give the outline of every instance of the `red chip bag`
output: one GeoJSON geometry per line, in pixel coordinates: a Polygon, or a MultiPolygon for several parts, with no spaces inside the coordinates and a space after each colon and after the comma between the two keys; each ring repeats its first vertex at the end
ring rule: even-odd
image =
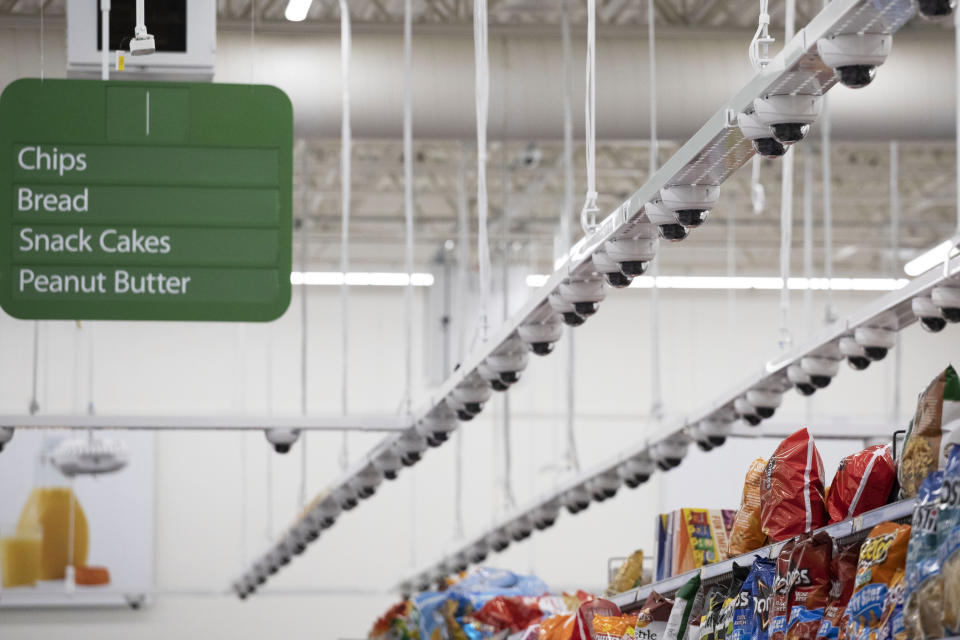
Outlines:
{"type": "Polygon", "coordinates": [[[846,613],[846,608],[854,589],[855,579],[859,555],[860,543],[854,542],[835,549],[832,557],[831,568],[833,582],[830,593],[831,601],[826,607],[821,625],[817,635],[817,640],[837,640],[846,629],[849,617],[846,613]]]}
{"type": "Polygon", "coordinates": [[[790,593],[789,597],[790,609],[785,636],[785,640],[815,640],[817,636],[827,605],[831,601],[830,594],[832,584],[831,567],[833,540],[827,533],[822,531],[800,538],[792,554],[790,564],[790,593]]]}
{"type": "Polygon", "coordinates": [[[826,503],[831,522],[837,522],[863,513],[886,504],[893,487],[896,476],[896,472],[889,445],[874,445],[860,452],[846,457],[842,460],[834,477],[826,503]]]}
{"type": "Polygon", "coordinates": [[[789,612],[789,585],[791,559],[797,540],[791,539],[782,546],[777,557],[775,575],[772,594],[769,609],[769,640],[784,640],[789,612]]]}
{"type": "Polygon", "coordinates": [[[492,627],[496,631],[507,629],[517,632],[540,620],[543,614],[538,604],[537,598],[516,596],[497,596],[485,603],[481,609],[473,614],[473,618],[482,623],[492,627]]]}
{"type": "Polygon", "coordinates": [[[622,615],[618,606],[614,603],[608,600],[598,598],[582,603],[577,609],[571,637],[571,640],[593,640],[593,620],[594,616],[606,616],[610,617],[622,615]]]}
{"type": "Polygon", "coordinates": [[[813,439],[805,427],[783,440],[767,464],[761,486],[761,524],[764,533],[774,541],[782,541],[823,526],[827,521],[827,514],[824,506],[823,463],[813,439]]]}

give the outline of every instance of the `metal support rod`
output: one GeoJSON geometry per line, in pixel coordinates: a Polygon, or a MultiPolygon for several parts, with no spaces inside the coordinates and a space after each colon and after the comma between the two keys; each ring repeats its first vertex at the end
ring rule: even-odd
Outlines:
{"type": "MultiPolygon", "coordinates": [[[[813,157],[810,144],[803,146],[804,151],[803,158],[803,274],[808,283],[813,277],[813,157]]],[[[809,333],[813,328],[813,290],[808,286],[804,291],[803,297],[804,305],[804,332],[809,333]]]]}
{"type": "Polygon", "coordinates": [[[105,81],[109,80],[109,40],[110,22],[111,0],[100,0],[101,22],[101,80],[105,81]]]}
{"type": "MultiPolygon", "coordinates": [[[[345,417],[348,413],[349,363],[349,286],[345,277],[349,270],[349,229],[351,198],[351,154],[352,140],[350,116],[350,57],[352,45],[349,8],[346,0],[340,0],[341,28],[341,75],[342,79],[341,174],[341,271],[344,275],[340,290],[341,324],[341,411],[345,417]]],[[[342,470],[346,468],[349,460],[348,437],[346,431],[342,437],[339,461],[342,470]]]]}
{"type": "MultiPolygon", "coordinates": [[[[650,132],[649,167],[649,176],[653,176],[658,169],[657,99],[656,80],[655,35],[655,21],[654,0],[648,0],[647,6],[648,30],[650,132]]],[[[659,316],[659,287],[652,287],[650,295],[651,391],[651,414],[657,422],[662,418],[663,410],[661,376],[659,316]]],[[[650,275],[655,278],[659,273],[659,262],[655,257],[650,268],[650,275]]]]}
{"type": "Polygon", "coordinates": [[[405,291],[405,366],[404,411],[408,414],[412,412],[413,343],[413,285],[412,281],[414,242],[413,146],[412,135],[412,106],[413,102],[412,79],[412,0],[404,0],[404,93],[403,118],[405,243],[404,260],[408,279],[405,291]]]}
{"type": "MultiPolygon", "coordinates": [[[[822,140],[821,145],[823,216],[824,270],[824,275],[829,283],[833,277],[832,197],[831,144],[831,119],[828,96],[822,96],[821,125],[822,140]]],[[[825,321],[830,324],[835,318],[832,290],[829,286],[825,291],[826,296],[825,315],[825,321]]]]}
{"type": "MultiPolygon", "coordinates": [[[[899,141],[891,141],[889,149],[890,166],[890,273],[894,278],[899,270],[900,199],[899,188],[899,141]]],[[[901,409],[902,367],[902,358],[901,337],[899,332],[895,336],[893,379],[893,387],[891,413],[891,423],[895,425],[899,424],[901,409]]]]}
{"type": "MultiPolygon", "coordinates": [[[[782,281],[779,305],[779,345],[782,351],[788,349],[792,343],[790,324],[790,300],[789,283],[792,240],[793,212],[793,197],[794,151],[792,146],[781,160],[782,176],[781,201],[781,221],[780,274],[782,281]]],[[[784,43],[788,42],[794,37],[795,23],[795,0],[786,0],[785,7],[785,32],[784,43]]]]}

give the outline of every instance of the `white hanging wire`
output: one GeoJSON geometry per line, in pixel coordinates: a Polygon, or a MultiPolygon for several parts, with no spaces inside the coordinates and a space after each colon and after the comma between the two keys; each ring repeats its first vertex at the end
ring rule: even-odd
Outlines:
{"type": "MultiPolygon", "coordinates": [[[[833,276],[833,236],[832,213],[832,181],[831,158],[831,117],[828,96],[823,95],[820,118],[821,130],[822,197],[823,223],[824,276],[827,283],[831,283],[833,276]]],[[[836,316],[834,308],[832,287],[828,285],[825,289],[825,300],[824,321],[829,324],[834,321],[836,316]]]]}
{"type": "Polygon", "coordinates": [[[768,12],[768,0],[760,0],[760,9],[758,23],[758,27],[752,39],[748,48],[748,56],[754,71],[759,72],[770,63],[769,52],[769,47],[775,40],[769,33],[770,16],[768,12]]]}
{"type": "MultiPolygon", "coordinates": [[[[890,163],[890,248],[889,275],[894,278],[898,277],[899,265],[900,202],[899,183],[899,143],[891,140],[889,149],[890,163]]],[[[900,332],[896,332],[894,350],[893,385],[891,409],[891,424],[900,424],[902,371],[902,350],[900,346],[900,332]]]]}
{"type": "MultiPolygon", "coordinates": [[[[300,273],[307,273],[309,266],[308,262],[309,250],[309,230],[308,226],[309,212],[309,148],[306,141],[301,141],[301,184],[300,229],[300,273]]],[[[308,381],[308,286],[300,287],[301,337],[300,369],[301,415],[306,416],[308,412],[308,397],[307,393],[308,381]]],[[[303,431],[300,435],[300,473],[298,497],[298,505],[302,508],[307,502],[307,480],[308,458],[307,443],[308,431],[303,431]]]]}
{"type": "Polygon", "coordinates": [[[585,234],[591,234],[597,227],[597,219],[599,211],[597,201],[598,196],[596,188],[596,121],[595,117],[596,103],[596,64],[595,60],[596,40],[596,0],[587,0],[587,33],[585,99],[585,135],[587,186],[584,204],[581,213],[581,225],[585,234]]]}
{"type": "MultiPolygon", "coordinates": [[[[342,86],[341,169],[341,263],[340,268],[343,278],[340,289],[341,325],[341,412],[345,417],[348,413],[349,331],[349,287],[346,276],[349,271],[349,231],[351,196],[351,144],[350,103],[350,56],[352,47],[350,17],[347,0],[339,0],[341,20],[341,70],[342,86]]],[[[349,452],[348,431],[343,431],[338,462],[341,470],[345,470],[349,462],[349,452]]]]}
{"type": "Polygon", "coordinates": [[[33,325],[32,369],[32,376],[31,397],[28,409],[30,414],[33,415],[37,413],[39,409],[38,396],[39,355],[39,321],[34,320],[33,325]]]}
{"type": "Polygon", "coordinates": [[[754,215],[758,215],[762,214],[765,208],[766,200],[765,188],[761,181],[761,175],[762,159],[759,154],[755,154],[752,159],[751,187],[750,192],[752,208],[754,215]]]}
{"type": "MultiPolygon", "coordinates": [[[[465,146],[461,145],[458,160],[457,182],[456,182],[458,234],[457,249],[457,261],[455,297],[457,304],[457,338],[458,342],[457,361],[461,362],[466,355],[466,329],[467,325],[465,315],[468,282],[467,275],[469,256],[469,223],[467,193],[466,189],[467,153],[465,146]]],[[[463,429],[457,429],[454,434],[455,457],[454,464],[454,539],[461,539],[464,535],[464,526],[462,502],[463,494],[463,429]]]]}
{"type": "MultiPolygon", "coordinates": [[[[650,290],[650,329],[651,351],[650,363],[651,367],[651,416],[656,422],[663,418],[663,407],[661,377],[659,289],[654,285],[650,290]]],[[[654,0],[647,0],[648,38],[650,119],[649,180],[653,177],[658,168],[657,96],[656,83],[655,34],[655,21],[654,0]]],[[[659,261],[655,258],[652,262],[649,275],[653,277],[655,283],[659,273],[659,261]]]]}
{"type": "Polygon", "coordinates": [[[89,321],[87,324],[88,346],[88,398],[87,411],[88,415],[95,415],[94,395],[95,387],[95,325],[89,321]]]}
{"type": "Polygon", "coordinates": [[[488,230],[488,207],[486,177],[487,149],[487,134],[489,99],[489,69],[487,0],[475,0],[474,5],[475,89],[477,148],[477,200],[478,222],[478,249],[480,304],[480,331],[481,339],[486,342],[488,335],[488,324],[490,285],[490,260],[488,230]]]}
{"type": "MultiPolygon", "coordinates": [[[[803,274],[806,282],[810,282],[813,277],[813,158],[811,145],[804,145],[803,162],[803,274]]],[[[808,334],[813,330],[813,292],[810,287],[805,287],[803,295],[804,331],[808,334]]]]}
{"type": "MultiPolygon", "coordinates": [[[[792,246],[794,157],[793,147],[790,147],[781,160],[782,176],[781,203],[781,221],[780,274],[782,281],[779,304],[779,333],[778,342],[781,350],[787,350],[792,344],[792,336],[790,326],[790,293],[788,284],[790,273],[791,250],[792,246]]],[[[786,0],[785,7],[785,42],[789,42],[794,37],[795,0],[786,0]]]]}
{"type": "Polygon", "coordinates": [[[413,286],[412,282],[414,241],[414,205],[412,119],[413,100],[412,83],[412,0],[405,0],[404,9],[404,90],[403,123],[404,191],[405,231],[405,269],[407,273],[407,285],[405,291],[405,411],[408,415],[412,412],[413,340],[413,286]]]}
{"type": "MultiPolygon", "coordinates": [[[[960,247],[960,196],[957,199],[957,225],[944,256],[943,270],[945,276],[950,277],[950,257],[954,254],[954,250],[960,247]]],[[[960,84],[960,12],[954,11],[955,63],[956,82],[960,84]]],[[[956,167],[957,174],[956,179],[958,191],[960,188],[960,129],[956,130],[956,143],[957,155],[956,167]]],[[[956,102],[956,126],[960,127],[960,98],[956,102]]]]}

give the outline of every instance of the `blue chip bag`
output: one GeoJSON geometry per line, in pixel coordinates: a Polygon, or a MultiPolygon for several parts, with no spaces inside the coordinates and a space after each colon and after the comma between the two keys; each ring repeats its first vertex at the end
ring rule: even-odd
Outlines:
{"type": "Polygon", "coordinates": [[[756,557],[748,575],[736,599],[734,606],[732,630],[729,640],[767,640],[769,624],[769,609],[776,566],[774,560],[756,557]]]}
{"type": "Polygon", "coordinates": [[[939,543],[938,558],[942,573],[943,601],[941,621],[947,633],[953,635],[960,635],[960,446],[954,446],[949,456],[943,478],[943,485],[941,495],[941,510],[937,523],[937,528],[939,543]]]}

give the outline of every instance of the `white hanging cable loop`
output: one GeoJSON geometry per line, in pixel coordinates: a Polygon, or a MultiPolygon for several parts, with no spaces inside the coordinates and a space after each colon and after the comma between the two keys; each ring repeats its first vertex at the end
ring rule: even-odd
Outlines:
{"type": "Polygon", "coordinates": [[[572,51],[570,29],[569,0],[563,0],[561,29],[563,53],[564,83],[563,106],[564,125],[563,134],[563,152],[564,186],[563,207],[560,222],[561,241],[560,245],[563,255],[567,254],[572,244],[571,219],[574,208],[575,186],[573,164],[573,125],[572,102],[572,51]]]}
{"type": "MultiPolygon", "coordinates": [[[[308,260],[309,252],[309,230],[308,226],[309,210],[309,148],[305,141],[301,143],[301,176],[300,239],[300,267],[301,273],[307,273],[309,266],[308,260]]],[[[301,415],[306,416],[308,412],[308,397],[307,392],[308,370],[308,295],[309,287],[304,286],[300,288],[301,316],[301,390],[301,415]]],[[[301,508],[305,505],[307,498],[307,440],[308,432],[304,431],[300,437],[300,478],[298,498],[298,503],[301,508]]]]}
{"type": "Polygon", "coordinates": [[[758,215],[762,214],[766,203],[764,186],[761,181],[761,171],[762,159],[759,154],[754,154],[752,161],[751,186],[750,192],[752,208],[754,215],[758,215]]]}
{"type": "MultiPolygon", "coordinates": [[[[650,307],[650,328],[651,350],[650,362],[651,368],[651,416],[656,421],[660,421],[663,416],[663,408],[661,380],[659,292],[656,282],[659,272],[659,262],[655,257],[650,268],[650,275],[654,280],[654,284],[651,288],[650,307]]],[[[658,168],[657,97],[656,86],[655,21],[654,0],[648,0],[647,8],[649,61],[650,121],[650,136],[649,175],[652,179],[658,168]]]]}
{"type": "MultiPolygon", "coordinates": [[[[781,203],[781,222],[780,271],[782,282],[779,305],[779,345],[781,350],[786,350],[792,345],[792,338],[790,324],[790,299],[789,284],[792,241],[794,156],[792,146],[781,160],[782,176],[781,203]]],[[[794,38],[795,0],[785,0],[785,43],[794,38]]]]}
{"type": "Polygon", "coordinates": [[[404,90],[403,123],[404,191],[405,229],[405,269],[407,273],[407,285],[405,291],[405,413],[410,414],[412,410],[412,399],[413,353],[412,349],[413,333],[413,285],[412,281],[413,267],[414,237],[413,151],[412,132],[412,0],[405,0],[404,9],[404,90]]]}
{"type": "Polygon", "coordinates": [[[809,334],[813,328],[813,292],[809,284],[813,276],[813,156],[810,145],[805,145],[803,159],[803,275],[808,286],[804,288],[803,300],[804,318],[804,331],[809,334]]]}
{"type": "Polygon", "coordinates": [[[488,206],[486,176],[487,152],[487,133],[489,98],[489,68],[487,10],[487,0],[475,0],[474,7],[475,86],[477,149],[477,199],[478,221],[478,249],[480,304],[480,334],[483,342],[487,341],[490,286],[490,257],[488,233],[488,206]]]}
{"type": "MultiPolygon", "coordinates": [[[[341,19],[341,70],[343,89],[342,99],[341,156],[341,210],[342,216],[341,239],[341,266],[342,281],[340,291],[341,321],[342,368],[341,377],[341,411],[344,416],[348,414],[349,307],[347,274],[349,273],[349,230],[351,199],[351,142],[350,105],[350,74],[351,34],[350,18],[347,0],[339,0],[341,19]]],[[[339,461],[342,470],[346,469],[349,461],[348,432],[343,431],[339,461]]]]}
{"type": "Polygon", "coordinates": [[[768,65],[770,61],[769,54],[769,47],[775,40],[769,33],[770,16],[768,12],[768,0],[760,0],[760,11],[758,21],[758,27],[752,39],[748,48],[748,56],[753,67],[756,72],[760,71],[768,65]]]}
{"type": "MultiPolygon", "coordinates": [[[[950,277],[950,259],[956,249],[960,248],[960,198],[957,199],[957,225],[944,256],[943,271],[945,277],[950,277]]],[[[955,48],[956,64],[960,65],[960,12],[955,11],[954,16],[955,38],[955,48]]],[[[960,127],[960,100],[958,100],[956,107],[956,123],[960,127]]],[[[957,162],[957,181],[958,189],[960,189],[960,159],[957,162]]],[[[958,154],[958,158],[960,158],[960,129],[956,134],[958,154]]],[[[956,73],[957,81],[960,82],[960,68],[956,68],[956,73]]]]}
{"type": "Polygon", "coordinates": [[[591,234],[597,227],[597,218],[599,211],[597,202],[598,196],[596,188],[596,159],[595,155],[596,139],[596,122],[595,118],[596,102],[596,66],[595,61],[596,39],[596,0],[587,0],[587,34],[585,98],[585,134],[587,185],[585,200],[581,213],[581,225],[585,234],[591,234]]]}

